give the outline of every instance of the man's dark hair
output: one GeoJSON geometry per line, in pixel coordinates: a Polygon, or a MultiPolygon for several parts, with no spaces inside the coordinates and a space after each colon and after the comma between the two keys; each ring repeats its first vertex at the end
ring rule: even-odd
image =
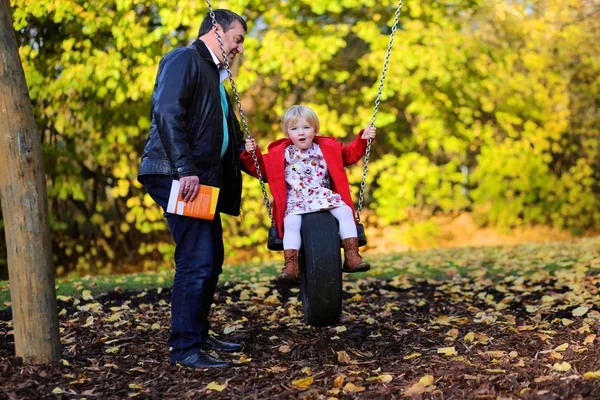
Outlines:
{"type": "MultiPolygon", "coordinates": [[[[241,24],[243,28],[245,33],[247,33],[247,25],[245,21],[242,17],[235,13],[229,10],[223,9],[218,9],[213,11],[214,13],[216,22],[221,26],[224,32],[226,32],[233,27],[234,22],[237,21],[241,24]]],[[[209,13],[207,13],[202,22],[199,30],[198,37],[203,36],[211,30],[213,26],[212,20],[209,13]]]]}

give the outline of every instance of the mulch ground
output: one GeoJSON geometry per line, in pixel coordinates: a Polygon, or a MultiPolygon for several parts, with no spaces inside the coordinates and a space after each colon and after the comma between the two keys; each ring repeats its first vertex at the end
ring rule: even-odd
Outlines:
{"type": "MultiPolygon", "coordinates": [[[[212,314],[213,331],[223,339],[244,343],[243,353],[218,355],[234,363],[230,368],[193,370],[169,365],[167,343],[170,321],[170,291],[161,289],[137,293],[116,291],[92,300],[62,299],[59,303],[62,348],[62,362],[53,365],[35,366],[25,365],[15,356],[10,310],[0,311],[0,399],[82,399],[164,398],[253,399],[291,398],[314,399],[387,399],[411,397],[433,399],[589,399],[600,398],[600,352],[596,336],[600,329],[600,315],[597,303],[583,308],[568,305],[572,290],[557,281],[531,285],[526,281],[500,283],[462,278],[444,282],[398,280],[361,280],[344,283],[344,311],[338,326],[317,328],[305,325],[298,290],[267,283],[226,283],[221,285],[212,314]]],[[[598,293],[600,283],[591,277],[581,289],[598,293]]]]}

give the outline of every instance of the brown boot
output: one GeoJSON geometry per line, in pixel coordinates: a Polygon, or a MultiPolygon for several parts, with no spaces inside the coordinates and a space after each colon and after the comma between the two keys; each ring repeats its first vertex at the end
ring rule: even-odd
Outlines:
{"type": "Polygon", "coordinates": [[[276,281],[282,284],[295,284],[300,283],[299,272],[299,263],[298,258],[299,254],[299,250],[289,249],[284,251],[285,265],[276,281]]]}
{"type": "Polygon", "coordinates": [[[355,236],[354,238],[347,238],[343,240],[343,244],[345,257],[343,268],[343,272],[353,273],[354,272],[362,272],[370,270],[370,265],[366,262],[364,262],[358,251],[358,240],[355,236]]]}

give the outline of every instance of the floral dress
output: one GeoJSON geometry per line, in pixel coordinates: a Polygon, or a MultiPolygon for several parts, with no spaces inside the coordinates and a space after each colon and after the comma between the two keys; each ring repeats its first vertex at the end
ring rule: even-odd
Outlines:
{"type": "Polygon", "coordinates": [[[285,166],[285,177],[287,193],[287,204],[285,215],[296,214],[303,214],[328,209],[339,207],[345,204],[340,195],[334,192],[330,188],[330,177],[328,171],[326,162],[319,145],[313,142],[312,146],[308,149],[302,150],[290,145],[284,150],[285,166]]]}

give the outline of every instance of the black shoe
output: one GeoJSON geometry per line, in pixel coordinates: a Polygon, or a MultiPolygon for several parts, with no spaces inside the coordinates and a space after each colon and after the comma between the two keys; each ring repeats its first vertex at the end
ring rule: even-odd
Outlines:
{"type": "Polygon", "coordinates": [[[214,351],[235,352],[242,350],[242,345],[235,343],[221,341],[210,335],[209,335],[205,342],[202,344],[201,349],[210,351],[214,351]]]}
{"type": "Polygon", "coordinates": [[[201,350],[198,350],[197,352],[175,362],[171,362],[171,365],[175,366],[176,365],[187,367],[196,368],[212,368],[210,367],[223,368],[229,366],[230,363],[225,361],[219,360],[210,356],[201,350]]]}

